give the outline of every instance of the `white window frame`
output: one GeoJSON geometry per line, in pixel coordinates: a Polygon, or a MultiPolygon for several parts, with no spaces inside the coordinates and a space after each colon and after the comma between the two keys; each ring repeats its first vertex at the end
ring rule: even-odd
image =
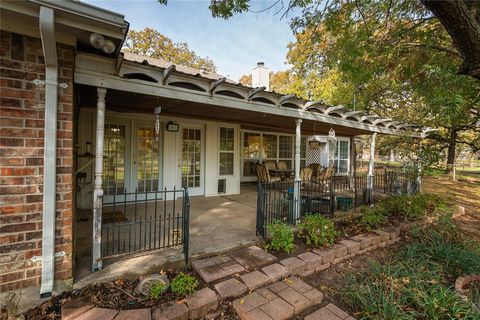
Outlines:
{"type": "Polygon", "coordinates": [[[333,162],[335,166],[336,170],[336,174],[340,174],[340,172],[339,173],[340,164],[340,160],[347,160],[347,171],[342,173],[341,174],[345,174],[346,175],[350,174],[350,138],[338,137],[336,143],[336,150],[333,151],[333,162]],[[347,158],[340,158],[340,142],[343,141],[347,143],[347,158]],[[337,157],[335,154],[337,150],[337,157]]]}
{"type": "Polygon", "coordinates": [[[236,128],[231,126],[224,125],[220,125],[218,129],[218,166],[217,168],[219,177],[231,177],[235,175],[235,160],[236,140],[236,128]],[[221,129],[229,129],[233,130],[233,150],[229,151],[225,151],[221,150],[221,129]],[[233,156],[232,169],[232,173],[230,174],[221,174],[220,169],[220,165],[221,159],[220,155],[223,153],[231,153],[233,156]]]}
{"type": "MultiPolygon", "coordinates": [[[[264,131],[250,130],[241,130],[241,149],[240,151],[241,155],[240,159],[241,177],[241,181],[245,182],[248,181],[256,181],[257,177],[255,176],[244,176],[243,168],[244,156],[243,158],[244,138],[244,133],[251,133],[260,135],[260,142],[261,148],[260,155],[259,160],[258,158],[259,163],[265,163],[265,161],[273,161],[277,162],[280,161],[291,160],[292,166],[290,169],[294,169],[295,157],[295,134],[291,134],[275,132],[264,131]],[[273,135],[277,136],[277,149],[275,158],[265,158],[263,150],[263,143],[264,135],[273,135]],[[280,136],[288,136],[292,137],[291,158],[279,158],[280,154],[279,150],[280,146],[280,136]]],[[[305,157],[301,157],[300,162],[306,164],[308,137],[302,135],[301,139],[305,142],[305,157]]]]}

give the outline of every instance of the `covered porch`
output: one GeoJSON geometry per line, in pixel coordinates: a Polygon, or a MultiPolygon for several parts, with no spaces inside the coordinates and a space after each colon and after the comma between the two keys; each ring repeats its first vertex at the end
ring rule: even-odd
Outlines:
{"type": "MultiPolygon", "coordinates": [[[[91,242],[84,247],[91,247],[92,270],[101,269],[108,244],[118,242],[113,248],[114,255],[123,251],[142,231],[154,229],[154,237],[168,238],[159,244],[161,248],[182,245],[186,254],[206,253],[222,250],[255,238],[255,213],[257,208],[256,185],[245,187],[241,182],[256,181],[256,165],[266,162],[285,162],[294,173],[292,196],[294,200],[293,214],[296,220],[301,216],[301,168],[322,161],[347,177],[355,173],[354,136],[365,134],[397,134],[410,128],[420,134],[417,128],[337,106],[329,106],[320,101],[306,101],[293,96],[267,92],[262,88],[250,88],[235,84],[226,79],[176,70],[175,66],[159,66],[153,61],[114,61],[85,54],[78,54],[75,73],[79,118],[77,133],[77,212],[90,212],[89,226],[91,242]],[[325,136],[326,160],[309,144],[312,136],[325,136]],[[172,210],[164,210],[161,217],[153,216],[157,195],[163,193],[160,202],[172,206],[172,210]],[[106,222],[105,217],[116,210],[115,205],[122,205],[120,221],[106,222]],[[127,220],[134,235],[125,236],[127,220]],[[138,204],[144,205],[142,215],[138,215],[138,204]]],[[[374,137],[371,150],[372,165],[367,178],[370,190],[373,183],[374,137]]],[[[139,251],[147,251],[147,242],[153,242],[145,237],[139,251]]],[[[76,226],[77,233],[84,233],[84,228],[76,226]]]]}
{"type": "MultiPolygon", "coordinates": [[[[257,196],[257,185],[252,183],[243,183],[241,187],[241,194],[209,197],[197,196],[190,198],[191,209],[190,214],[190,254],[192,258],[228,251],[234,248],[242,247],[260,241],[255,228],[257,196]]],[[[76,254],[75,282],[80,281],[91,274],[92,250],[92,219],[88,218],[92,216],[91,210],[84,210],[77,213],[76,234],[75,232],[76,254]]],[[[105,207],[104,214],[106,223],[122,223],[126,217],[129,221],[134,221],[135,204],[128,204],[125,211],[123,204],[116,207],[117,211],[126,212],[125,216],[111,215],[113,207],[105,207]]],[[[137,205],[136,212],[143,215],[146,206],[148,212],[153,214],[155,205],[153,201],[146,202],[140,201],[137,205]]],[[[129,231],[121,230],[123,234],[117,235],[116,241],[110,234],[109,239],[110,244],[121,241],[129,231]]],[[[116,260],[111,258],[111,261],[106,261],[106,265],[116,260]]],[[[172,208],[172,200],[167,207],[172,208]]]]}

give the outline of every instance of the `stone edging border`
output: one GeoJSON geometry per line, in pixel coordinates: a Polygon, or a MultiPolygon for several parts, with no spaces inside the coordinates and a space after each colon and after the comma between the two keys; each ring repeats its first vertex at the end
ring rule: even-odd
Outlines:
{"type": "MultiPolygon", "coordinates": [[[[377,230],[367,234],[362,234],[343,240],[329,248],[317,249],[297,255],[297,257],[291,257],[283,259],[279,263],[287,269],[291,275],[306,276],[322,271],[345,260],[364,253],[391,245],[399,241],[402,233],[406,233],[416,227],[424,227],[437,221],[439,217],[428,217],[414,222],[405,222],[395,227],[388,227],[382,230],[377,230]]],[[[165,309],[148,309],[119,310],[95,308],[83,298],[71,300],[62,306],[62,320],[72,320],[85,313],[92,312],[104,314],[103,319],[125,319],[125,317],[135,319],[135,314],[143,319],[163,320],[180,319],[199,319],[216,309],[222,300],[212,289],[205,287],[186,299],[184,303],[169,302],[170,306],[165,309]]],[[[457,218],[465,214],[465,208],[459,206],[452,218],[457,218]]]]}

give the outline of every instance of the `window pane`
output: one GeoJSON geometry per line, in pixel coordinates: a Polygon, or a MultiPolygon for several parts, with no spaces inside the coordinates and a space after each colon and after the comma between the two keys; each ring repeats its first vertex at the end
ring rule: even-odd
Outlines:
{"type": "Polygon", "coordinates": [[[231,175],[233,174],[234,166],[234,154],[232,153],[220,153],[220,175],[231,175]]]}
{"type": "Polygon", "coordinates": [[[306,158],[306,152],[307,142],[307,138],[301,138],[301,148],[300,152],[301,158],[306,158]]]}
{"type": "Polygon", "coordinates": [[[279,158],[292,158],[293,156],[293,137],[289,136],[280,136],[279,139],[279,158]]]}
{"type": "Polygon", "coordinates": [[[340,159],[348,159],[348,152],[349,154],[348,145],[349,145],[348,141],[340,141],[340,159]]]}
{"type": "Polygon", "coordinates": [[[347,172],[348,170],[348,160],[339,160],[338,172],[343,173],[347,172]]]}
{"type": "Polygon", "coordinates": [[[260,157],[260,135],[261,134],[244,132],[243,149],[243,158],[246,159],[259,159],[260,157]]]}
{"type": "Polygon", "coordinates": [[[265,135],[267,134],[263,135],[263,154],[265,158],[269,159],[273,158],[276,159],[277,157],[277,135],[265,135]]]}
{"type": "Polygon", "coordinates": [[[104,194],[120,194],[124,192],[125,166],[125,134],[126,130],[125,125],[109,124],[105,124],[104,141],[103,179],[103,184],[104,194]]]}
{"type": "Polygon", "coordinates": [[[222,128],[224,127],[220,128],[220,151],[234,151],[234,129],[232,128],[222,128]]]}

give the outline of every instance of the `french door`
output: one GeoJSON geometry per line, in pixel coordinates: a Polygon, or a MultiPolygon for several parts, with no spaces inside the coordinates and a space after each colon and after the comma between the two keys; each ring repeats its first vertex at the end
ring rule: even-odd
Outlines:
{"type": "Polygon", "coordinates": [[[179,133],[179,151],[178,158],[179,176],[178,178],[180,187],[188,187],[189,191],[189,195],[204,195],[204,147],[203,126],[190,126],[186,125],[181,127],[179,133]]]}
{"type": "Polygon", "coordinates": [[[132,189],[137,191],[139,194],[148,193],[149,198],[154,198],[155,194],[150,192],[160,191],[162,187],[161,182],[161,137],[155,133],[154,123],[137,121],[133,127],[134,132],[133,136],[132,155],[132,189]]]}

